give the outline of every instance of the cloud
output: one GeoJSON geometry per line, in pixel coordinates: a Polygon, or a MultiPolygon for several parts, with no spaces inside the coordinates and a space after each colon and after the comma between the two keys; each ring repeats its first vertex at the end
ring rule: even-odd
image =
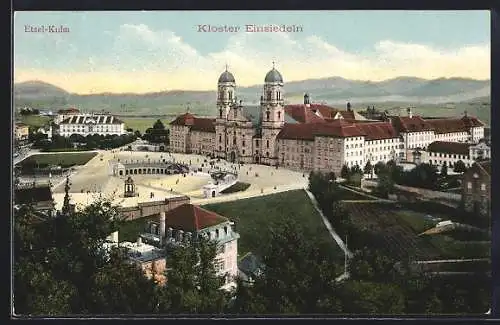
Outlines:
{"type": "MultiPolygon", "coordinates": [[[[114,92],[145,92],[172,89],[196,89],[200,90],[215,89],[217,79],[227,62],[239,86],[261,84],[273,61],[286,80],[290,81],[337,76],[352,79],[377,81],[402,76],[413,76],[430,79],[444,77],[467,77],[487,80],[490,76],[490,44],[468,45],[453,49],[440,49],[421,44],[404,43],[383,40],[374,45],[371,50],[360,53],[349,53],[317,36],[305,36],[301,33],[294,34],[280,33],[240,33],[232,35],[223,49],[217,52],[203,54],[170,30],[154,30],[144,24],[123,24],[113,38],[113,42],[99,53],[78,62],[78,71],[66,72],[41,68],[30,70],[24,67],[24,62],[16,62],[15,81],[38,79],[53,83],[71,91],[84,93],[109,91],[114,92]]],[[[58,51],[65,48],[66,38],[51,40],[58,51]]],[[[75,45],[71,43],[70,51],[75,52],[75,45]]],[[[211,42],[208,33],[205,41],[211,42]]]]}

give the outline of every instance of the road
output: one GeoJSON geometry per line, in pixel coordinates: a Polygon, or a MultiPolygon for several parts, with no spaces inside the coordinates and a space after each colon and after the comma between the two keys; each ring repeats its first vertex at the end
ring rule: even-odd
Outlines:
{"type": "Polygon", "coordinates": [[[451,263],[470,262],[476,262],[485,261],[489,261],[492,259],[486,258],[478,258],[474,259],[457,259],[439,260],[419,261],[415,261],[412,263],[421,264],[425,264],[444,263],[451,263]]]}

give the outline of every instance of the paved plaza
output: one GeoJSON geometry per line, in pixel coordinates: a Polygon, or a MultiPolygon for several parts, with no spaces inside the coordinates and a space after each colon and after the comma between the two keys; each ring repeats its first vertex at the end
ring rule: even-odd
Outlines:
{"type": "MultiPolygon", "coordinates": [[[[204,204],[236,200],[251,197],[307,187],[307,176],[302,173],[281,168],[253,164],[243,165],[232,164],[222,160],[213,166],[208,165],[209,158],[204,156],[187,154],[173,154],[161,152],[100,151],[98,155],[91,160],[85,165],[76,167],[70,177],[72,201],[79,206],[84,206],[99,198],[106,198],[121,206],[135,206],[138,202],[155,201],[178,195],[188,195],[194,204],[204,204]],[[110,162],[145,162],[162,161],[163,159],[172,162],[188,165],[192,171],[185,176],[181,174],[171,175],[156,174],[146,175],[132,175],[139,197],[123,198],[124,182],[127,176],[112,176],[110,170],[110,162]],[[209,172],[213,170],[215,166],[220,170],[238,172],[239,181],[251,184],[249,188],[242,192],[221,195],[214,198],[204,198],[202,187],[210,182],[209,172]],[[200,167],[202,171],[198,171],[200,167]]],[[[64,181],[54,186],[54,198],[56,202],[56,208],[61,208],[64,195],[64,181]]]]}

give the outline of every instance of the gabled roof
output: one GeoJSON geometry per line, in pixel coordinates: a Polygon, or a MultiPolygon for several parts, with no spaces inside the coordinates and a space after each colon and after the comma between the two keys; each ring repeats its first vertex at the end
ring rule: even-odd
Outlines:
{"type": "Polygon", "coordinates": [[[469,148],[472,144],[467,143],[451,142],[439,141],[435,141],[428,145],[427,151],[432,152],[449,154],[452,154],[469,155],[469,148]]]}
{"type": "Polygon", "coordinates": [[[123,121],[111,115],[85,115],[77,114],[79,115],[74,115],[67,118],[62,121],[61,124],[87,124],[91,123],[100,124],[121,124],[124,122],[123,121]]]}
{"type": "Polygon", "coordinates": [[[216,213],[206,210],[198,206],[191,204],[184,204],[171,210],[166,213],[166,226],[175,229],[193,232],[197,231],[229,221],[227,218],[221,216],[216,213]]]}
{"type": "Polygon", "coordinates": [[[393,118],[393,123],[396,128],[399,132],[419,132],[430,131],[434,130],[433,126],[428,122],[430,120],[425,120],[419,116],[411,116],[413,117],[405,116],[397,116],[393,118]]]}
{"type": "Polygon", "coordinates": [[[191,130],[196,131],[206,132],[210,132],[215,133],[215,119],[211,118],[199,118],[190,113],[186,113],[179,116],[170,123],[170,125],[184,126],[188,126],[191,130]]]}
{"type": "Polygon", "coordinates": [[[441,134],[445,133],[464,132],[469,131],[471,127],[483,126],[484,124],[475,117],[469,117],[465,116],[461,118],[448,118],[430,119],[426,120],[434,129],[435,133],[441,134]]]}
{"type": "Polygon", "coordinates": [[[310,104],[308,107],[304,104],[296,104],[292,105],[286,105],[284,109],[286,113],[298,122],[303,123],[314,123],[323,121],[324,118],[331,118],[335,115],[336,111],[334,108],[325,105],[319,104],[310,104]],[[319,115],[316,113],[319,112],[319,115]]]}
{"type": "Polygon", "coordinates": [[[391,123],[387,122],[376,122],[370,123],[366,123],[357,123],[356,126],[365,132],[366,136],[366,140],[378,140],[395,138],[399,137],[397,132],[391,123]]]}

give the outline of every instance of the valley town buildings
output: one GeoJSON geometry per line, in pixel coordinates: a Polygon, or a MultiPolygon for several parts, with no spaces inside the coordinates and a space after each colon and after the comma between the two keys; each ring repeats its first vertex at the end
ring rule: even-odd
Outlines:
{"type": "Polygon", "coordinates": [[[76,109],[73,108],[60,111],[54,122],[58,125],[58,131],[61,136],[68,137],[74,134],[76,134],[84,136],[97,134],[105,136],[108,135],[121,135],[126,134],[125,125],[123,121],[109,114],[83,113],[76,109]]]}
{"type": "MultiPolygon", "coordinates": [[[[380,161],[385,162],[390,160],[413,161],[416,150],[426,151],[435,141],[460,143],[467,145],[477,144],[484,136],[484,124],[476,118],[466,114],[458,118],[424,118],[414,115],[409,108],[406,116],[389,116],[381,120],[369,120],[354,111],[348,102],[346,110],[341,110],[321,104],[313,104],[309,95],[305,94],[303,104],[284,105],[284,82],[281,74],[274,67],[265,76],[262,95],[259,106],[244,106],[236,97],[236,82],[233,74],[226,69],[219,78],[217,88],[217,116],[213,118],[201,118],[189,113],[183,114],[171,122],[170,147],[172,152],[192,153],[215,156],[235,162],[277,165],[292,169],[304,170],[332,171],[339,173],[343,165],[363,167],[368,161],[373,165],[380,161]]],[[[455,155],[469,156],[463,160],[469,167],[473,160],[470,152],[460,147],[455,155]]],[[[438,164],[444,161],[428,156],[424,162],[438,164]]]]}

